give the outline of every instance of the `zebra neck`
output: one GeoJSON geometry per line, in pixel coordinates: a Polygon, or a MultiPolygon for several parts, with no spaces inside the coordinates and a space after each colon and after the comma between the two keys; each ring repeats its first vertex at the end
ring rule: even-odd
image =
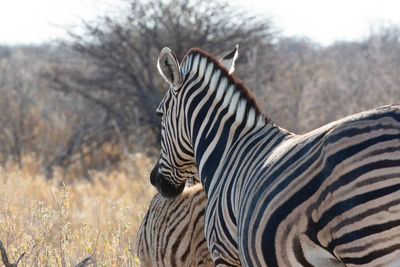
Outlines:
{"type": "MultiPolygon", "coordinates": [[[[235,124],[245,128],[261,127],[271,122],[264,116],[254,97],[248,89],[239,81],[233,76],[228,73],[227,69],[222,66],[219,61],[206,54],[198,53],[193,53],[186,56],[181,68],[185,79],[183,102],[188,104],[184,111],[191,124],[186,126],[192,130],[191,134],[197,136],[199,133],[208,135],[210,130],[205,133],[206,128],[210,129],[214,127],[216,122],[221,123],[221,120],[227,123],[235,124]],[[204,120],[214,123],[203,123],[204,120]]],[[[197,140],[194,137],[193,141],[197,140]]]]}
{"type": "MultiPolygon", "coordinates": [[[[215,61],[203,55],[199,54],[192,57],[188,56],[187,60],[193,64],[186,79],[186,90],[185,101],[188,105],[185,111],[188,125],[187,126],[190,132],[196,162],[202,181],[206,188],[209,181],[203,181],[208,179],[213,176],[227,156],[234,144],[245,137],[260,131],[268,132],[268,129],[278,129],[263,115],[251,94],[243,84],[239,82],[215,61]]],[[[185,60],[182,68],[185,72],[188,63],[185,60]]]]}

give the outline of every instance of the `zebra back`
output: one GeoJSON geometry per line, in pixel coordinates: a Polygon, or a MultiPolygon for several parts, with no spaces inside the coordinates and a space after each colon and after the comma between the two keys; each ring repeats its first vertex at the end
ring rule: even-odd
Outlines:
{"type": "Polygon", "coordinates": [[[137,255],[142,266],[200,266],[213,266],[206,242],[204,231],[204,212],[207,199],[200,183],[195,185],[186,188],[181,195],[174,199],[163,198],[160,194],[156,194],[152,200],[141,224],[138,233],[135,246],[137,255]]]}

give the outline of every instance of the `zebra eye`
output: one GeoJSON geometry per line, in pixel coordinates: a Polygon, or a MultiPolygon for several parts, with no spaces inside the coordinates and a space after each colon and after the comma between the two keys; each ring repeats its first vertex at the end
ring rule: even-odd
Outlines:
{"type": "Polygon", "coordinates": [[[164,113],[161,109],[157,109],[156,111],[156,115],[160,117],[161,119],[163,117],[164,113]]]}
{"type": "Polygon", "coordinates": [[[161,118],[163,117],[164,113],[163,107],[164,105],[165,99],[163,99],[160,104],[156,110],[156,115],[160,117],[161,118]]]}

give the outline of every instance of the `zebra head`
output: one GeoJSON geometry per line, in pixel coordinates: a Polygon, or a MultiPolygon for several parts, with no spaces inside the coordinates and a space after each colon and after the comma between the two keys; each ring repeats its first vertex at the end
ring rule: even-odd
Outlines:
{"type": "MultiPolygon", "coordinates": [[[[157,189],[162,196],[172,198],[180,194],[184,190],[186,180],[193,177],[197,173],[192,142],[189,131],[188,122],[184,115],[184,101],[188,101],[183,98],[186,88],[187,77],[189,76],[190,68],[189,64],[184,64],[180,66],[174,53],[168,48],[164,48],[159,55],[157,65],[160,74],[168,84],[169,88],[156,111],[157,115],[161,117],[161,152],[158,160],[150,175],[150,181],[157,189]]],[[[238,44],[233,50],[220,60],[221,65],[227,69],[230,75],[234,70],[234,64],[238,54],[238,44]]]]}

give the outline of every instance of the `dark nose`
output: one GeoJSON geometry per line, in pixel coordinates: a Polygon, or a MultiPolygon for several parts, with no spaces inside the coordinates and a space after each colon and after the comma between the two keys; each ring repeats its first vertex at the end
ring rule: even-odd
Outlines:
{"type": "Polygon", "coordinates": [[[153,169],[150,174],[150,181],[153,186],[156,186],[157,177],[158,173],[159,165],[158,162],[153,169]]]}
{"type": "Polygon", "coordinates": [[[150,181],[151,183],[163,197],[170,198],[174,198],[180,194],[181,194],[185,186],[185,181],[181,184],[177,185],[170,183],[163,175],[159,173],[159,164],[157,163],[153,169],[150,174],[150,181]]]}

